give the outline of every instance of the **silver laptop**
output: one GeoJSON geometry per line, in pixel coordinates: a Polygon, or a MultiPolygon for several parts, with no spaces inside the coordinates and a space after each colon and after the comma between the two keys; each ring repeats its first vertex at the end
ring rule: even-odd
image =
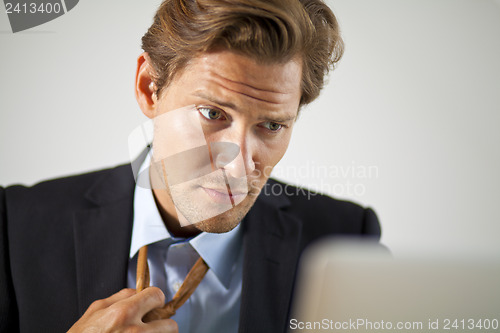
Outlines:
{"type": "Polygon", "coordinates": [[[500,258],[492,256],[486,257],[466,256],[468,258],[445,256],[439,258],[423,257],[393,258],[385,248],[377,244],[354,242],[333,239],[317,244],[308,250],[301,259],[295,300],[289,326],[289,332],[492,332],[500,332],[500,258]]]}

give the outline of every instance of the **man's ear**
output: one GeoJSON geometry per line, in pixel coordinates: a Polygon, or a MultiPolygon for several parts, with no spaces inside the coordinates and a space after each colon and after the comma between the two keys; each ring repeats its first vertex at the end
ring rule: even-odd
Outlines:
{"type": "Polygon", "coordinates": [[[150,64],[148,54],[145,52],[138,57],[137,62],[137,69],[135,83],[135,96],[140,108],[145,115],[149,118],[153,118],[155,115],[155,110],[157,102],[156,87],[153,81],[151,74],[154,69],[150,64]]]}

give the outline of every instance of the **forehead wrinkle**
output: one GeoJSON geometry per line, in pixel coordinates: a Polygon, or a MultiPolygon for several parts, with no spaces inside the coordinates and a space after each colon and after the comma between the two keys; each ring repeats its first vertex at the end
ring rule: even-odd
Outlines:
{"type": "Polygon", "coordinates": [[[215,76],[211,79],[216,83],[226,89],[232,92],[240,94],[259,101],[271,104],[286,104],[286,99],[291,93],[287,92],[283,92],[264,89],[254,87],[249,84],[244,83],[228,79],[212,71],[210,72],[215,76]]]}
{"type": "Polygon", "coordinates": [[[219,88],[227,91],[233,93],[249,98],[257,102],[263,103],[275,106],[286,104],[286,98],[288,94],[285,93],[281,93],[281,96],[275,97],[277,96],[262,96],[267,93],[260,93],[253,95],[247,92],[243,92],[239,90],[234,89],[226,85],[219,81],[215,80],[219,88]]]}
{"type": "Polygon", "coordinates": [[[221,85],[223,88],[229,91],[242,95],[257,101],[267,103],[267,104],[278,105],[282,104],[284,103],[272,101],[260,98],[241,92],[237,91],[225,86],[221,85]]]}
{"type": "Polygon", "coordinates": [[[283,92],[270,90],[253,87],[252,85],[237,81],[226,78],[223,76],[213,71],[210,73],[224,81],[227,81],[234,84],[239,85],[245,86],[253,90],[265,92],[281,94],[287,94],[283,92]]]}

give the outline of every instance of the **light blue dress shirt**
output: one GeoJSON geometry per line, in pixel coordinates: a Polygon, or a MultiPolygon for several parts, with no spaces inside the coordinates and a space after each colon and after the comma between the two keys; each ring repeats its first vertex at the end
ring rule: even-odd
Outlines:
{"type": "Polygon", "coordinates": [[[189,239],[172,237],[166,229],[155,202],[152,191],[143,185],[149,184],[149,173],[150,157],[148,156],[142,164],[139,174],[140,179],[136,183],[134,196],[134,218],[128,270],[128,287],[135,289],[137,256],[139,250],[143,245],[148,245],[148,263],[150,271],[150,284],[159,288],[165,293],[166,301],[170,300],[181,285],[190,269],[200,256],[205,260],[209,267],[207,274],[188,301],[182,306],[172,318],[177,322],[180,333],[204,333],[237,332],[238,328],[241,295],[243,254],[242,247],[242,234],[239,226],[227,233],[217,234],[204,232],[193,238],[189,239]]]}

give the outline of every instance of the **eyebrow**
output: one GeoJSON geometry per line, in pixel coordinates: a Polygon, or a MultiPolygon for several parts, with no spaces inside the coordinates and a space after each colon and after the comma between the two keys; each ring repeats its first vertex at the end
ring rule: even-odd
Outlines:
{"type": "Polygon", "coordinates": [[[210,95],[204,93],[200,91],[197,91],[192,94],[203,99],[209,100],[211,102],[227,108],[236,109],[236,105],[230,102],[227,102],[219,100],[216,98],[210,95]]]}
{"type": "Polygon", "coordinates": [[[280,117],[275,118],[263,117],[259,117],[258,120],[265,121],[283,123],[288,122],[296,119],[296,116],[287,116],[289,117],[284,117],[278,118],[280,117]]]}
{"type": "MultiPolygon", "coordinates": [[[[237,109],[236,105],[230,102],[222,101],[213,96],[200,91],[195,91],[193,95],[209,101],[213,103],[221,106],[226,108],[230,108],[234,110],[238,110],[237,109]]],[[[288,116],[272,118],[264,116],[263,117],[259,117],[258,120],[264,121],[277,122],[286,122],[294,120],[297,118],[297,115],[291,115],[293,116],[288,116]]]]}

